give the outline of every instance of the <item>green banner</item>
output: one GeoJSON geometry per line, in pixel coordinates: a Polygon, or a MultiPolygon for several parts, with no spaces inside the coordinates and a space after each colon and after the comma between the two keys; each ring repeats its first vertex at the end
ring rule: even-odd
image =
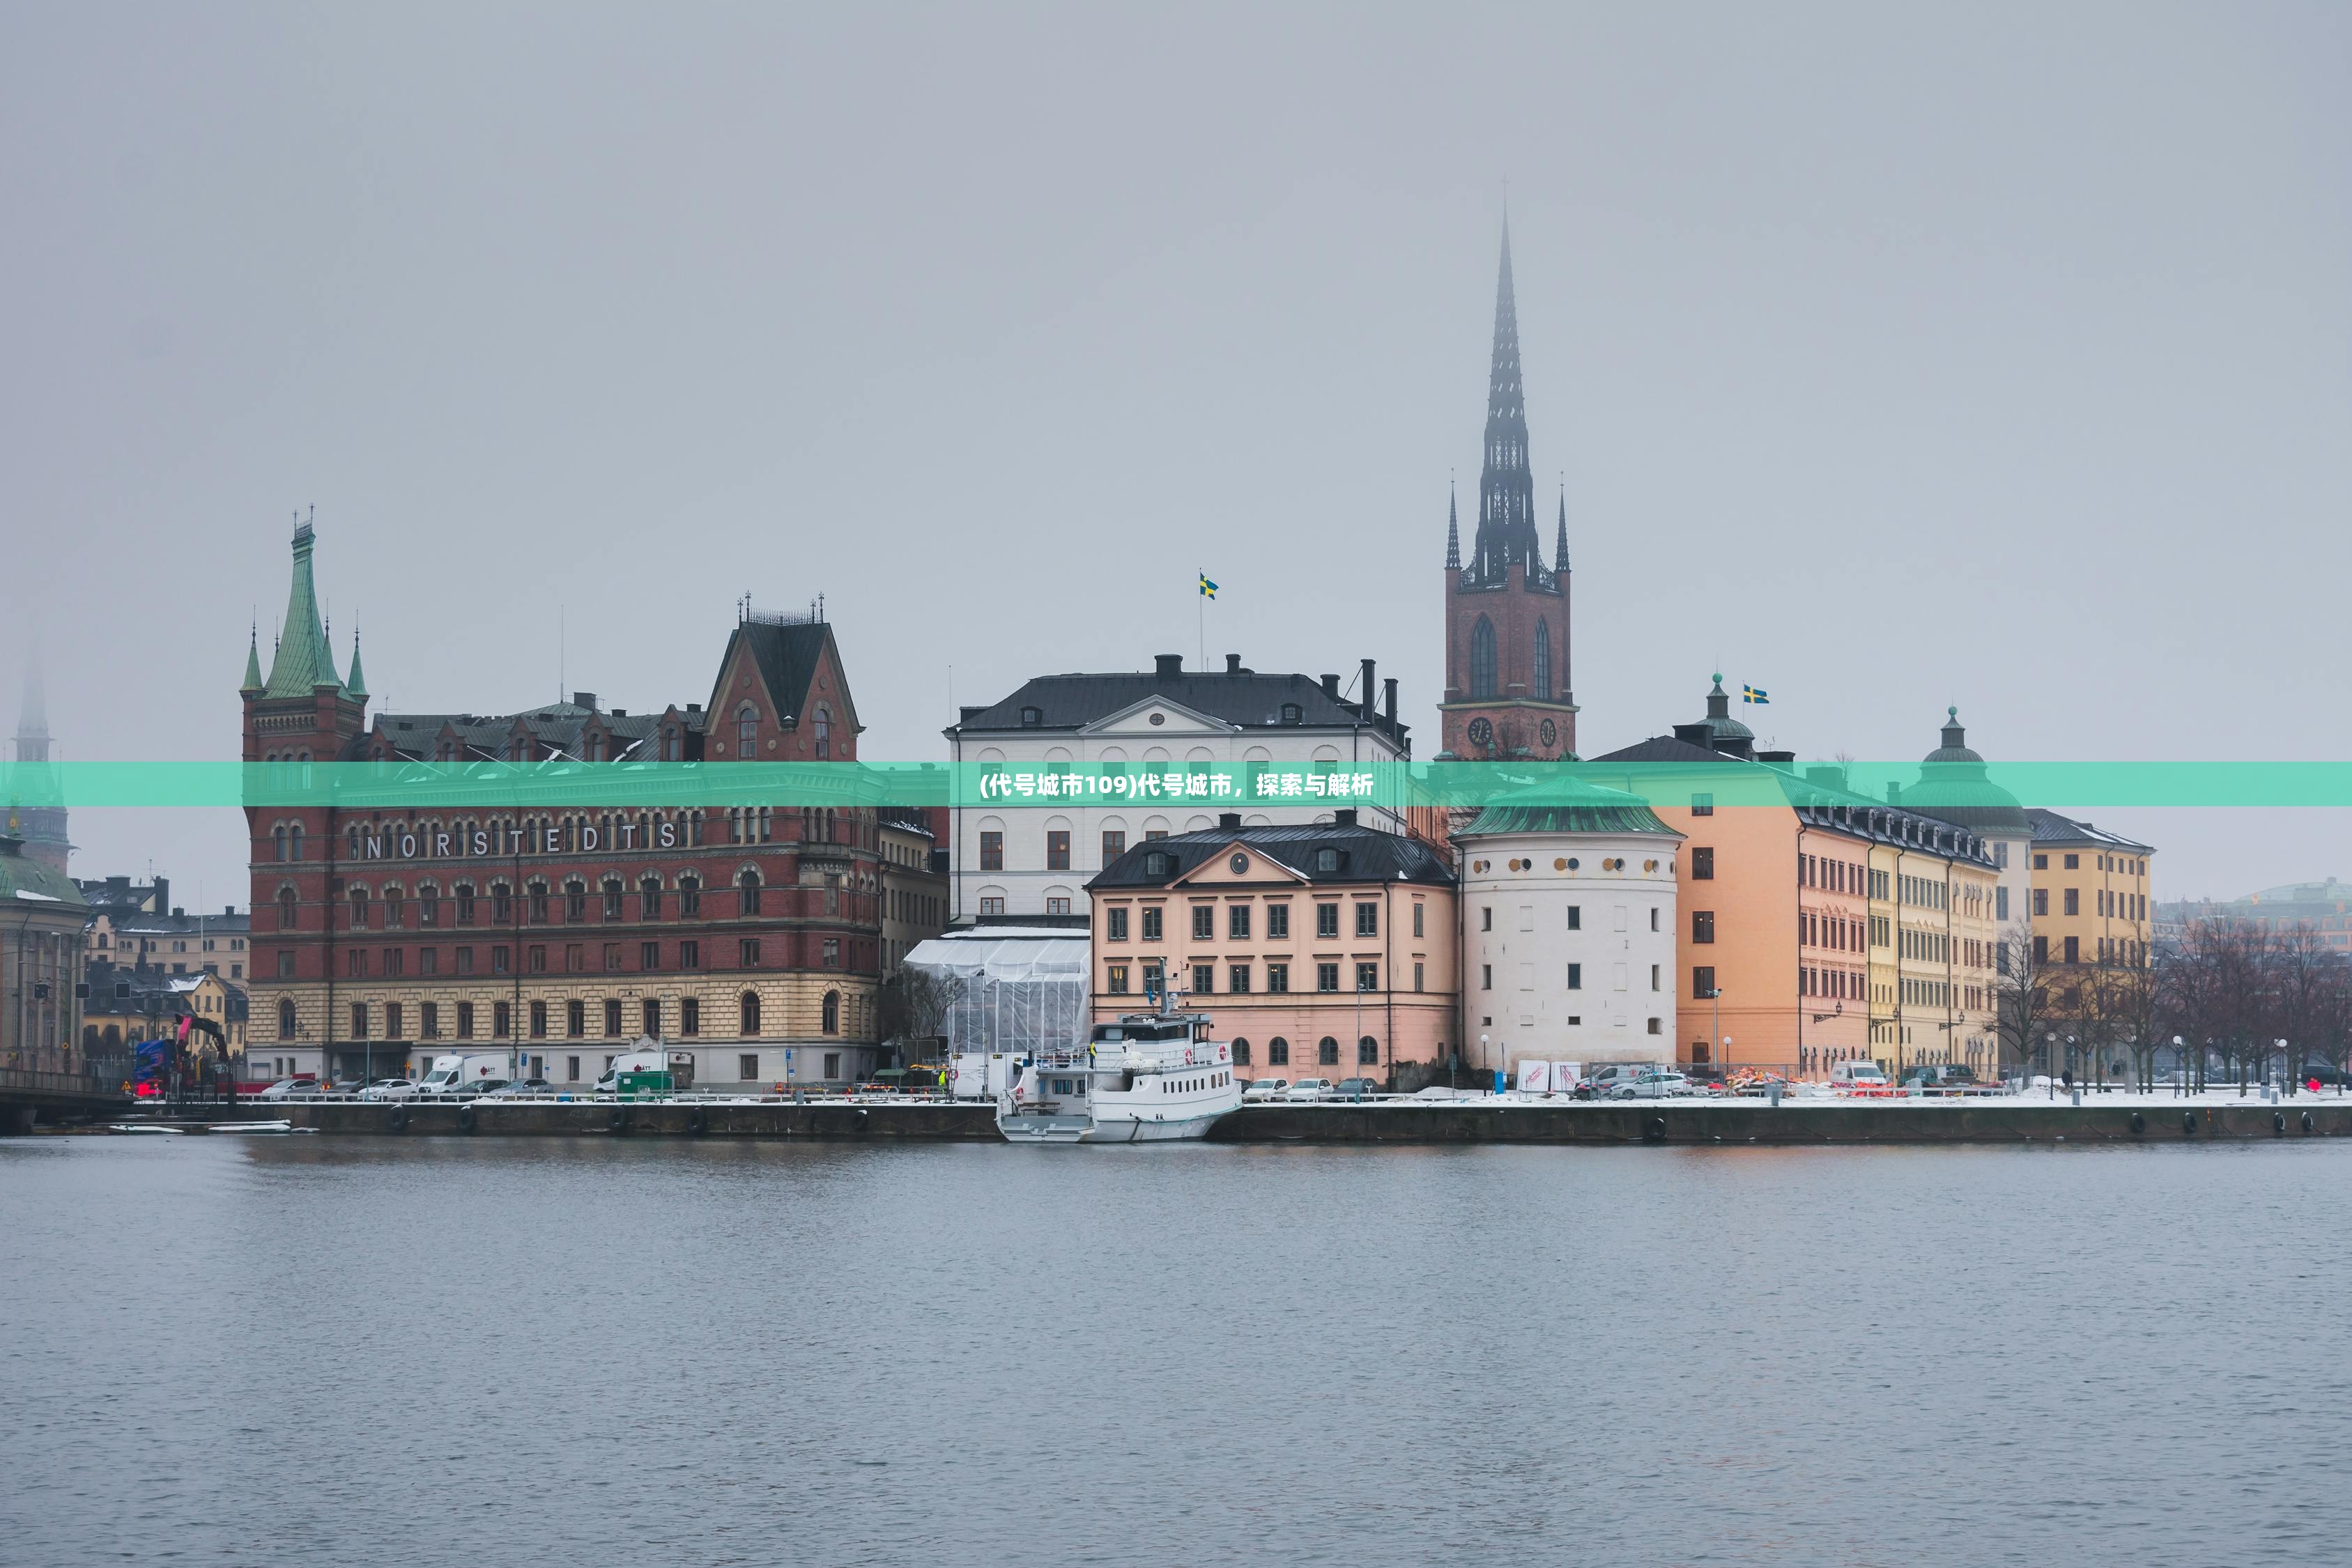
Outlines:
{"type": "Polygon", "coordinates": [[[327,807],[350,811],[526,810],[593,807],[897,805],[1015,809],[1154,805],[1245,811],[1263,806],[1476,807],[1504,797],[1519,805],[1590,803],[1595,790],[1619,791],[1660,806],[1690,806],[1696,795],[1719,809],[1762,805],[1891,804],[1925,810],[2042,804],[2085,807],[2339,807],[2352,805],[2352,762],[1991,763],[1961,766],[1885,763],[1765,764],[1726,759],[1712,762],[1606,763],[337,763],[81,762],[0,763],[0,804],[14,807],[327,807]]]}

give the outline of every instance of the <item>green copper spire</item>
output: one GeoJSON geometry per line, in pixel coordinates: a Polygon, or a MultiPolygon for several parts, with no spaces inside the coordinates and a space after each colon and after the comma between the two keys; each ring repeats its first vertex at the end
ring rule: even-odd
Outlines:
{"type": "Polygon", "coordinates": [[[249,636],[248,657],[244,677],[240,686],[240,691],[248,694],[257,693],[265,688],[257,659],[257,623],[251,629],[249,636]]]}
{"type": "Polygon", "coordinates": [[[318,686],[341,686],[319,610],[311,568],[314,532],[307,521],[296,529],[292,541],[293,569],[289,605],[264,695],[270,698],[310,697],[318,686]]]}
{"type": "Polygon", "coordinates": [[[346,694],[355,700],[364,700],[367,695],[363,683],[358,634],[354,629],[353,641],[353,651],[348,677],[344,683],[346,694]]]}

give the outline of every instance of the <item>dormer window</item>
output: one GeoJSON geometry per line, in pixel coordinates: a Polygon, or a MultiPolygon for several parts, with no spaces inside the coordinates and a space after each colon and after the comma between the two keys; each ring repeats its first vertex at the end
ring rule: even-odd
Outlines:
{"type": "Polygon", "coordinates": [[[1034,706],[1024,706],[1020,712],[1020,722],[1022,727],[1028,728],[1041,727],[1043,721],[1042,708],[1034,706]]]}
{"type": "Polygon", "coordinates": [[[1174,868],[1174,857],[1163,852],[1155,852],[1146,856],[1145,869],[1147,877],[1160,878],[1172,874],[1174,868]]]}
{"type": "Polygon", "coordinates": [[[1296,725],[1303,723],[1303,709],[1300,704],[1286,702],[1280,706],[1280,722],[1288,725],[1296,725]]]}
{"type": "Polygon", "coordinates": [[[1316,850],[1315,868],[1318,873],[1336,873],[1342,868],[1342,851],[1332,847],[1322,847],[1316,850]]]}

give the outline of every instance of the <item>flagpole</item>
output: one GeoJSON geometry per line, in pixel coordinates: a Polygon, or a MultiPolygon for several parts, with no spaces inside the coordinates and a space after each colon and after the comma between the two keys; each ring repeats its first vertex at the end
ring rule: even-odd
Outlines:
{"type": "MultiPolygon", "coordinates": [[[[1198,639],[1198,659],[1197,668],[1205,672],[1205,607],[1206,591],[1196,584],[1196,626],[1198,639]]],[[[1205,583],[1205,573],[1203,569],[1197,574],[1202,583],[1205,583]]]]}

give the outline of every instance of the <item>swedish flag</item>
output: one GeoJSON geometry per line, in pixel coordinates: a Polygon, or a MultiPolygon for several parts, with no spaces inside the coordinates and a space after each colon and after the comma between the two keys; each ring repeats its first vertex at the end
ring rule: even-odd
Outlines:
{"type": "Polygon", "coordinates": [[[1749,685],[1743,685],[1743,702],[1754,704],[1769,704],[1769,698],[1765,690],[1749,685]]]}
{"type": "Polygon", "coordinates": [[[1201,596],[1211,599],[1214,598],[1218,590],[1218,584],[1206,577],[1204,571],[1199,577],[1199,593],[1201,596]]]}

